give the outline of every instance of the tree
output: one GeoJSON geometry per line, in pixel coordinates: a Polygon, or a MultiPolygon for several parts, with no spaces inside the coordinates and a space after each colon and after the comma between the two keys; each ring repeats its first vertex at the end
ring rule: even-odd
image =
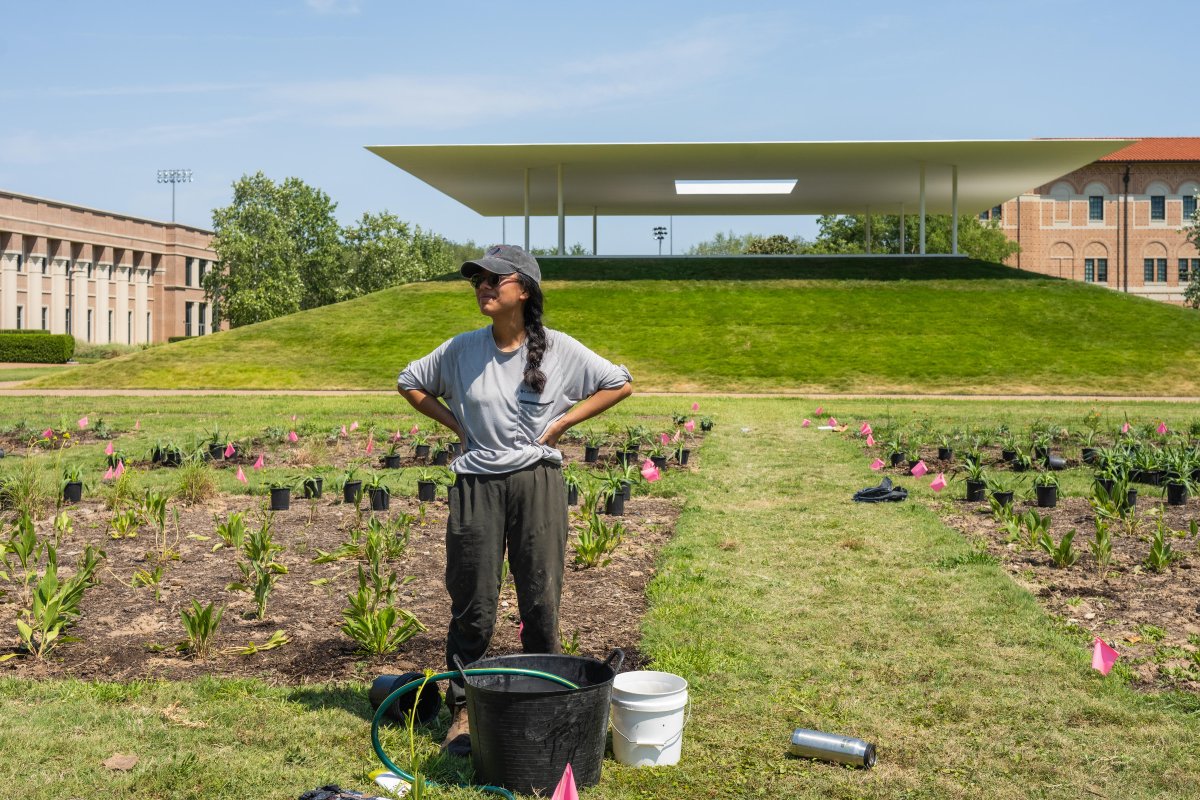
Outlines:
{"type": "MultiPolygon", "coordinates": [[[[1004,234],[995,221],[985,223],[974,216],[959,216],[959,252],[972,258],[999,263],[1017,252],[1018,246],[1004,234]]],[[[818,220],[819,233],[814,243],[804,252],[830,254],[865,253],[865,215],[823,215],[818,220]]],[[[872,215],[872,251],[876,253],[900,253],[899,215],[872,215]]],[[[951,217],[947,215],[928,215],[926,219],[926,253],[951,253],[951,217]]],[[[905,218],[905,234],[904,253],[918,254],[920,219],[908,214],[905,218]]]]}
{"type": "Polygon", "coordinates": [[[403,283],[428,279],[453,271],[455,265],[450,245],[441,237],[422,231],[419,226],[411,226],[387,211],[378,214],[364,213],[358,223],[344,228],[341,276],[345,297],[354,297],[403,283]]]}
{"type": "Polygon", "coordinates": [[[252,176],[244,176],[235,183],[231,205],[213,210],[214,246],[219,266],[206,274],[202,282],[213,308],[214,327],[224,320],[233,328],[337,301],[340,229],[333,215],[336,206],[327,195],[292,177],[277,185],[260,172],[252,176]]]}
{"type": "MultiPolygon", "coordinates": [[[[1194,308],[1200,308],[1200,271],[1192,270],[1188,285],[1185,291],[1185,303],[1194,308]]],[[[1187,240],[1191,242],[1196,249],[1200,252],[1200,207],[1198,207],[1190,222],[1184,229],[1187,240]]]]}

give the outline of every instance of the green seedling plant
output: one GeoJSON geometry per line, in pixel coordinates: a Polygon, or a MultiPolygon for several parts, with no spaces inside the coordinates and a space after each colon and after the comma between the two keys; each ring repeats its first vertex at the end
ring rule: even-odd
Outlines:
{"type": "Polygon", "coordinates": [[[587,521],[587,525],[580,532],[575,545],[576,552],[575,563],[583,568],[607,565],[612,560],[606,557],[618,547],[626,532],[625,524],[617,520],[610,524],[606,523],[600,515],[594,514],[587,521]]]}
{"type": "Polygon", "coordinates": [[[246,646],[229,648],[220,652],[234,655],[248,656],[275,649],[283,646],[290,642],[290,639],[283,630],[275,630],[266,642],[260,644],[250,641],[246,646]]]}
{"type": "Polygon", "coordinates": [[[1149,552],[1143,563],[1148,570],[1157,573],[1163,572],[1174,562],[1184,557],[1182,553],[1175,551],[1167,538],[1171,532],[1165,522],[1160,518],[1152,535],[1149,552]]]}
{"type": "Polygon", "coordinates": [[[264,619],[268,597],[280,575],[288,572],[287,567],[275,560],[275,555],[283,550],[283,546],[274,542],[272,531],[273,517],[268,515],[261,526],[247,537],[243,543],[242,554],[245,559],[236,563],[243,576],[243,581],[230,583],[226,589],[233,591],[248,591],[253,593],[256,607],[256,618],[260,620],[264,619]]]}
{"type": "Polygon", "coordinates": [[[95,584],[94,575],[99,562],[106,555],[89,544],[80,556],[74,574],[67,580],[59,580],[57,549],[48,543],[45,547],[46,565],[33,587],[30,606],[20,610],[16,623],[22,647],[36,659],[41,660],[58,644],[77,640],[62,634],[79,616],[79,606],[85,591],[95,584]]]}
{"type": "Polygon", "coordinates": [[[159,563],[152,568],[145,568],[137,569],[132,576],[131,583],[132,588],[139,588],[146,587],[153,588],[155,603],[160,602],[162,582],[165,573],[163,564],[159,563]]]}
{"type": "Polygon", "coordinates": [[[215,552],[226,546],[237,551],[241,550],[245,536],[244,512],[231,512],[225,522],[217,524],[215,531],[220,540],[213,548],[211,552],[215,552]]]}
{"type": "MultiPolygon", "coordinates": [[[[378,587],[380,575],[369,579],[366,571],[360,566],[358,570],[358,587],[357,592],[348,596],[349,607],[343,611],[344,623],[341,627],[342,632],[358,644],[360,649],[369,655],[378,656],[392,653],[414,636],[427,629],[410,611],[395,606],[390,599],[385,599],[378,587]]],[[[383,578],[382,583],[394,585],[395,573],[391,573],[390,580],[383,578]]]]}
{"type": "Polygon", "coordinates": [[[187,639],[176,646],[178,650],[191,652],[196,657],[203,658],[207,656],[214,636],[221,621],[225,608],[211,603],[203,607],[193,598],[191,613],[186,609],[181,610],[181,621],[187,639]]]}
{"type": "Polygon", "coordinates": [[[1102,519],[1097,518],[1095,535],[1093,540],[1088,542],[1088,548],[1097,564],[1098,570],[1102,576],[1111,562],[1112,554],[1112,541],[1108,523],[1102,519]]]}
{"type": "Polygon", "coordinates": [[[1074,565],[1079,559],[1079,552],[1073,546],[1073,540],[1077,530],[1073,528],[1063,535],[1059,543],[1055,544],[1048,530],[1041,533],[1037,543],[1051,558],[1055,568],[1067,568],[1074,565]]]}
{"type": "Polygon", "coordinates": [[[108,523],[110,539],[120,539],[137,538],[141,522],[141,516],[135,508],[126,508],[114,513],[108,523]]]}
{"type": "Polygon", "coordinates": [[[1027,538],[1030,548],[1036,548],[1040,546],[1043,539],[1048,533],[1051,520],[1050,515],[1041,516],[1031,509],[1020,516],[1020,523],[1027,533],[1027,538]]]}
{"type": "Polygon", "coordinates": [[[73,533],[73,524],[69,514],[65,511],[60,511],[55,517],[53,521],[54,541],[56,547],[73,533]]]}

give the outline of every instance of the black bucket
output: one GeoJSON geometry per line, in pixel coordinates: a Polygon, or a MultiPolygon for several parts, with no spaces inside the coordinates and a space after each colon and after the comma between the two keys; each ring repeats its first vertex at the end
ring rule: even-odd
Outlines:
{"type": "Polygon", "coordinates": [[[571,690],[545,679],[508,675],[468,675],[465,680],[472,760],[477,784],[497,785],[524,794],[552,792],[569,762],[579,789],[599,783],[609,721],[612,683],[625,655],[616,649],[605,661],[575,656],[543,654],[512,655],[481,659],[467,668],[518,668],[546,672],[567,679],[581,688],[571,690]]]}

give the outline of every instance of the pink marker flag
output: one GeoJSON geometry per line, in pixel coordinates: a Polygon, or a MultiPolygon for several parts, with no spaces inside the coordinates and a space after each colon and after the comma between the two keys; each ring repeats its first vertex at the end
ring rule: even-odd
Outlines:
{"type": "Polygon", "coordinates": [[[103,480],[108,481],[114,479],[114,472],[112,467],[109,467],[103,476],[103,480]]]}
{"type": "Polygon", "coordinates": [[[876,443],[873,437],[873,434],[867,434],[866,444],[871,447],[875,446],[876,443]]]}
{"type": "Polygon", "coordinates": [[[294,414],[292,415],[291,416],[291,421],[295,422],[297,420],[297,416],[298,415],[294,414]]]}
{"type": "Polygon", "coordinates": [[[928,469],[923,460],[919,460],[916,465],[912,466],[911,473],[914,477],[920,477],[927,473],[928,469]]]}
{"type": "Polygon", "coordinates": [[[1124,435],[1124,433],[1128,433],[1130,429],[1130,426],[1128,422],[1127,422],[1122,425],[1121,431],[1124,435]]]}
{"type": "Polygon", "coordinates": [[[1164,435],[1168,432],[1168,428],[1165,422],[1160,422],[1156,430],[1159,435],[1164,435]]]}
{"type": "Polygon", "coordinates": [[[357,421],[353,421],[350,426],[349,430],[352,432],[358,429],[359,428],[359,424],[357,421]]]}
{"type": "Polygon", "coordinates": [[[89,423],[88,417],[85,415],[78,420],[78,426],[80,430],[86,429],[89,423]]]}
{"type": "Polygon", "coordinates": [[[391,438],[391,442],[399,442],[402,438],[402,434],[400,430],[397,430],[395,434],[391,438]]]}
{"type": "Polygon", "coordinates": [[[289,442],[294,443],[298,442],[298,435],[294,430],[289,432],[288,437],[289,442]]]}
{"type": "Polygon", "coordinates": [[[865,436],[873,434],[873,430],[868,423],[864,422],[860,427],[860,434],[865,436]]]}
{"type": "Polygon", "coordinates": [[[373,434],[369,434],[368,442],[367,442],[365,451],[368,455],[372,453],[374,449],[373,438],[373,434]]]}
{"type": "Polygon", "coordinates": [[[113,455],[114,451],[114,447],[112,442],[110,441],[107,445],[104,451],[105,455],[113,455]]]}
{"type": "Polygon", "coordinates": [[[871,469],[876,471],[881,470],[885,466],[885,462],[878,458],[876,458],[870,465],[871,469]]]}
{"type": "Polygon", "coordinates": [[[693,402],[691,408],[694,412],[699,410],[699,406],[698,402],[693,402]]]}
{"type": "Polygon", "coordinates": [[[801,427],[804,428],[810,427],[811,423],[811,421],[807,418],[802,420],[801,427]]]}
{"type": "Polygon", "coordinates": [[[341,427],[340,434],[343,437],[349,436],[345,425],[343,424],[341,427]]]}
{"type": "Polygon", "coordinates": [[[243,469],[239,466],[236,476],[237,480],[243,483],[249,483],[244,473],[243,469]]]}
{"type": "Polygon", "coordinates": [[[49,439],[53,438],[54,434],[53,430],[51,428],[47,428],[42,434],[42,438],[49,439]]]}
{"type": "Polygon", "coordinates": [[[660,443],[664,445],[668,444],[671,441],[666,433],[661,433],[659,437],[660,443]]]}
{"type": "Polygon", "coordinates": [[[824,412],[823,406],[818,406],[815,411],[814,415],[817,416],[821,416],[824,412]]]}
{"type": "Polygon", "coordinates": [[[139,419],[135,421],[134,429],[135,431],[140,430],[140,419],[139,419]]]}
{"type": "Polygon", "coordinates": [[[519,639],[523,640],[523,632],[525,626],[523,620],[519,622],[518,633],[519,639]]]}
{"type": "Polygon", "coordinates": [[[671,439],[672,442],[677,443],[681,440],[682,436],[680,431],[677,429],[671,439]]]}
{"type": "Polygon", "coordinates": [[[409,434],[414,436],[419,433],[419,426],[415,423],[410,430],[409,434]]]}
{"type": "Polygon", "coordinates": [[[948,485],[943,473],[939,472],[933,481],[931,482],[930,487],[934,492],[939,492],[948,485]]]}
{"type": "Polygon", "coordinates": [[[684,428],[688,433],[694,432],[696,425],[694,420],[688,419],[684,424],[684,428]]]}
{"type": "Polygon", "coordinates": [[[658,469],[650,459],[647,459],[642,466],[641,471],[642,476],[649,482],[654,482],[660,479],[661,475],[658,469]]]}
{"type": "Polygon", "coordinates": [[[260,454],[253,465],[253,470],[260,470],[264,468],[264,454],[260,454]]]}
{"type": "Polygon", "coordinates": [[[1100,672],[1104,675],[1108,675],[1116,661],[1121,656],[1116,650],[1110,647],[1100,637],[1095,637],[1092,661],[1092,668],[1100,672]]]}
{"type": "Polygon", "coordinates": [[[832,427],[837,427],[838,423],[835,417],[831,416],[828,419],[828,424],[832,427]]]}
{"type": "Polygon", "coordinates": [[[573,775],[573,771],[570,763],[568,763],[561,778],[552,795],[550,800],[579,800],[579,796],[573,775]]]}
{"type": "Polygon", "coordinates": [[[113,474],[114,478],[118,479],[125,473],[125,468],[122,460],[118,462],[113,474]]]}
{"type": "Polygon", "coordinates": [[[231,458],[236,453],[236,449],[232,443],[233,442],[229,442],[224,452],[224,458],[231,458]]]}

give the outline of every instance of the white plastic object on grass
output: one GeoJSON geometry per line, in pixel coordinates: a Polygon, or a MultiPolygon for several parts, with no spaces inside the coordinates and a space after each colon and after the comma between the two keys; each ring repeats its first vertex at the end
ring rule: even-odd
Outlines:
{"type": "Polygon", "coordinates": [[[400,777],[389,771],[376,771],[371,774],[376,784],[385,790],[397,797],[403,797],[409,793],[412,787],[410,783],[400,777]]]}
{"type": "Polygon", "coordinates": [[[670,673],[653,671],[633,671],[619,674],[614,679],[612,694],[613,753],[619,763],[634,766],[661,766],[678,764],[681,755],[683,732],[687,719],[688,697],[686,680],[670,673]]]}

